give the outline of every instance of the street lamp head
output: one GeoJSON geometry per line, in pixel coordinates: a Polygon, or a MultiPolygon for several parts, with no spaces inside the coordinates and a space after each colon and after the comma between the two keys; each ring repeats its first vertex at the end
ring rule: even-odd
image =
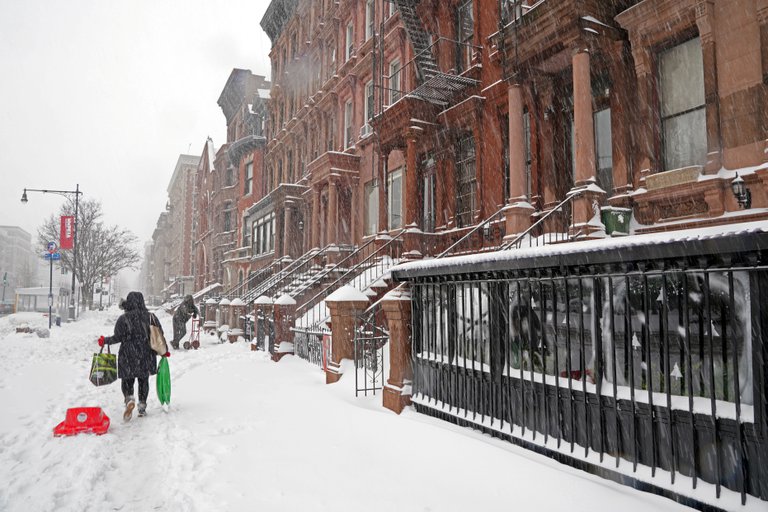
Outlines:
{"type": "Polygon", "coordinates": [[[27,193],[25,187],[23,194],[21,198],[21,202],[25,204],[28,202],[27,193]]]}

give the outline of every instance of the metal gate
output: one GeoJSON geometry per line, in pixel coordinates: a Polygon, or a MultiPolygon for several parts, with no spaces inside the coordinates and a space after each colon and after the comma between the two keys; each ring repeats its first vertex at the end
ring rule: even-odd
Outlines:
{"type": "Polygon", "coordinates": [[[383,324],[381,317],[381,308],[375,306],[359,318],[359,325],[355,332],[354,346],[356,397],[362,393],[366,396],[370,393],[375,395],[377,390],[382,389],[385,377],[384,369],[385,365],[384,353],[385,347],[389,339],[389,334],[383,324]]]}

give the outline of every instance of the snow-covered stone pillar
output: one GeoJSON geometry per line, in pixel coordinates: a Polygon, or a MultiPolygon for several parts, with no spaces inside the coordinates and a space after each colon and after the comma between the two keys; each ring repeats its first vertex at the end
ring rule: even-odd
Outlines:
{"type": "Polygon", "coordinates": [[[572,61],[574,110],[574,132],[575,154],[574,189],[586,189],[573,201],[571,235],[583,240],[604,235],[604,227],[600,220],[600,206],[606,193],[596,186],[595,140],[590,69],[590,51],[582,46],[575,51],[572,61]]]}
{"type": "Polygon", "coordinates": [[[238,338],[244,335],[244,321],[240,317],[245,315],[245,303],[239,298],[237,297],[231,301],[229,309],[230,309],[230,317],[229,324],[231,328],[228,335],[230,343],[237,342],[238,338]]]}
{"type": "Polygon", "coordinates": [[[527,198],[526,173],[525,136],[523,124],[524,107],[522,86],[518,84],[511,84],[508,90],[509,128],[509,163],[510,167],[509,194],[509,205],[505,214],[507,239],[512,239],[532,225],[530,219],[534,209],[527,198]]]}
{"type": "Polygon", "coordinates": [[[389,343],[390,361],[389,376],[383,390],[383,406],[399,414],[403,408],[411,403],[411,386],[413,375],[411,360],[411,304],[409,290],[402,285],[387,294],[382,300],[382,305],[387,321],[390,337],[389,343]]]}
{"type": "Polygon", "coordinates": [[[342,359],[354,359],[354,347],[355,331],[359,316],[369,307],[369,298],[357,289],[350,286],[343,286],[330,295],[325,301],[331,314],[332,342],[331,357],[326,372],[326,383],[330,384],[338,381],[342,375],[341,366],[342,359]]]}
{"type": "Polygon", "coordinates": [[[272,352],[272,359],[278,361],[286,354],[294,354],[294,336],[291,328],[294,327],[297,305],[296,301],[289,294],[284,294],[275,301],[273,306],[275,335],[274,340],[274,346],[272,352]]]}
{"type": "Polygon", "coordinates": [[[271,321],[273,318],[273,298],[262,295],[254,301],[255,324],[254,328],[255,344],[255,349],[252,345],[252,350],[262,350],[272,352],[272,336],[271,321]]]}
{"type": "Polygon", "coordinates": [[[217,329],[225,325],[229,326],[229,312],[230,300],[224,297],[219,303],[218,313],[217,320],[217,329]]]}

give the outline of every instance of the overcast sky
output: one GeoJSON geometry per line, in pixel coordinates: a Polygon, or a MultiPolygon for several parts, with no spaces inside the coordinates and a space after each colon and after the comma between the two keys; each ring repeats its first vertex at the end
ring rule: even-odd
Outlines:
{"type": "Polygon", "coordinates": [[[143,243],[150,238],[158,216],[166,204],[168,183],[180,153],[200,154],[207,135],[219,146],[226,137],[225,118],[216,102],[233,67],[244,68],[268,77],[270,41],[259,25],[269,0],[200,1],[196,0],[0,0],[0,225],[18,225],[31,233],[35,241],[37,226],[66,200],[61,197],[30,193],[27,205],[20,203],[23,187],[73,190],[78,182],[85,197],[102,201],[106,222],[130,229],[143,243]]]}

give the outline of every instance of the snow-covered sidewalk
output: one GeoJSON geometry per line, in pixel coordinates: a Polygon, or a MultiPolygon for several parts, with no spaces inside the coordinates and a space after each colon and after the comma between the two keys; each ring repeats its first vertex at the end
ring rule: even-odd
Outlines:
{"type": "MultiPolygon", "coordinates": [[[[307,510],[352,511],[434,511],[467,510],[606,511],[687,510],[673,502],[588,475],[502,441],[409,411],[397,416],[381,407],[381,397],[354,398],[354,375],[328,387],[320,370],[292,356],[275,365],[264,353],[250,351],[246,344],[220,344],[213,338],[204,338],[200,351],[175,351],[170,360],[172,379],[172,406],[166,414],[157,402],[152,378],[148,416],[123,423],[120,383],[97,389],[87,379],[98,335],[110,334],[120,311],[115,310],[86,313],[81,321],[53,329],[50,339],[15,333],[12,316],[0,320],[0,511],[162,510],[171,511],[307,510]],[[63,419],[68,406],[102,406],[112,421],[108,434],[53,438],[51,429],[63,419]]],[[[167,334],[171,332],[171,317],[159,314],[167,334]]],[[[27,318],[43,326],[45,319],[36,316],[27,318]]]]}

